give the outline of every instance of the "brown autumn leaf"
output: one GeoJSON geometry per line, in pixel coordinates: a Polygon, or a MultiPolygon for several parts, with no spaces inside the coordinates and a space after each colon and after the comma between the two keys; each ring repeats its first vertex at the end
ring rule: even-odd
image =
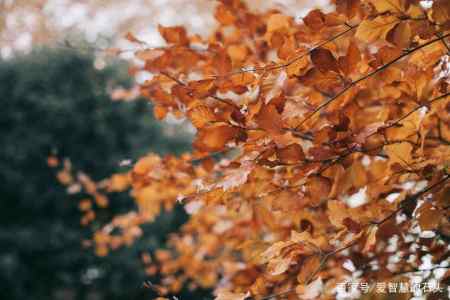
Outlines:
{"type": "Polygon", "coordinates": [[[376,244],[376,235],[378,230],[378,226],[371,226],[368,230],[367,240],[366,241],[364,247],[362,251],[363,253],[367,253],[374,250],[374,248],[376,244]]]}
{"type": "Polygon", "coordinates": [[[171,95],[167,92],[160,86],[156,86],[152,86],[143,94],[145,95],[156,103],[162,106],[174,106],[177,104],[176,103],[171,95]]]}
{"type": "Polygon", "coordinates": [[[323,200],[327,199],[328,196],[331,190],[332,184],[330,180],[328,178],[320,176],[315,176],[309,178],[306,183],[306,190],[307,194],[311,196],[313,198],[317,199],[314,204],[318,204],[323,200]]]}
{"type": "Polygon", "coordinates": [[[443,0],[437,0],[433,1],[432,9],[432,13],[431,13],[433,20],[434,20],[439,24],[446,24],[449,22],[450,18],[450,5],[449,1],[443,0]]]}
{"type": "Polygon", "coordinates": [[[351,40],[345,56],[339,57],[338,63],[340,68],[343,72],[343,73],[348,75],[349,74],[354,72],[357,71],[357,66],[358,64],[361,60],[361,53],[357,44],[355,40],[351,40]]]}
{"type": "Polygon", "coordinates": [[[189,82],[188,86],[192,91],[193,96],[199,98],[204,98],[212,95],[215,93],[216,89],[215,81],[211,79],[205,79],[203,80],[193,81],[189,82]]]}
{"type": "Polygon", "coordinates": [[[229,25],[233,24],[236,20],[236,16],[233,13],[233,12],[228,9],[225,5],[221,4],[217,6],[216,9],[214,16],[218,22],[219,21],[221,24],[225,25],[229,25]]]}
{"type": "Polygon", "coordinates": [[[425,231],[428,230],[435,230],[438,226],[441,220],[444,215],[444,211],[435,207],[429,202],[427,202],[420,206],[418,210],[418,219],[421,230],[425,231]]]}
{"type": "Polygon", "coordinates": [[[387,40],[395,45],[400,48],[408,48],[411,42],[413,35],[413,33],[411,29],[410,23],[406,21],[401,21],[403,22],[398,23],[394,28],[388,35],[387,40]]]}
{"type": "Polygon", "coordinates": [[[281,115],[277,110],[275,105],[273,104],[269,104],[263,106],[256,117],[256,120],[261,128],[273,134],[277,134],[281,133],[283,126],[283,122],[281,116],[281,115]]]}
{"type": "Polygon", "coordinates": [[[303,18],[305,25],[315,31],[321,30],[325,25],[325,16],[322,12],[321,10],[316,9],[311,11],[303,18]]]}
{"type": "Polygon", "coordinates": [[[240,130],[238,128],[231,126],[227,124],[221,124],[216,124],[201,128],[198,132],[196,138],[193,143],[194,147],[200,151],[209,152],[215,152],[220,151],[224,149],[226,144],[235,138],[236,138],[240,130]]]}
{"type": "Polygon", "coordinates": [[[287,30],[290,26],[290,23],[291,17],[281,14],[272,14],[269,18],[267,22],[267,31],[270,33],[277,31],[283,31],[287,30]]]}
{"type": "Polygon", "coordinates": [[[255,82],[256,78],[252,73],[246,72],[241,73],[233,74],[231,77],[231,81],[233,85],[241,85],[246,86],[250,85],[255,82]]]}
{"type": "Polygon", "coordinates": [[[306,73],[298,78],[299,82],[307,86],[313,87],[323,94],[328,95],[332,95],[338,92],[343,88],[344,84],[341,76],[337,73],[333,71],[329,71],[324,73],[319,71],[317,68],[311,68],[306,73]]]}
{"type": "Polygon", "coordinates": [[[349,19],[350,19],[361,13],[362,9],[360,0],[336,0],[336,11],[341,14],[345,15],[349,19]]]}
{"type": "Polygon", "coordinates": [[[331,224],[339,228],[340,227],[344,227],[344,220],[349,217],[351,218],[347,210],[348,210],[347,206],[343,202],[336,200],[332,200],[327,202],[327,209],[328,207],[327,213],[328,217],[330,220],[331,224]]]}
{"type": "Polygon", "coordinates": [[[365,20],[360,23],[355,34],[355,37],[362,41],[367,43],[371,43],[379,39],[386,40],[387,37],[390,31],[401,21],[394,16],[390,15],[381,15],[372,20],[365,20]]]}
{"type": "Polygon", "coordinates": [[[154,117],[158,120],[162,120],[163,119],[167,116],[168,110],[165,106],[157,105],[156,104],[153,108],[153,113],[154,117]]]}
{"type": "Polygon", "coordinates": [[[248,50],[246,46],[244,45],[230,45],[227,49],[227,53],[233,62],[241,62],[245,60],[248,54],[248,50]]]}
{"type": "Polygon", "coordinates": [[[191,121],[194,126],[198,129],[200,129],[218,120],[216,116],[212,110],[208,107],[203,105],[199,105],[188,111],[187,115],[188,117],[191,121]]]}
{"type": "Polygon", "coordinates": [[[118,173],[113,175],[110,179],[109,185],[108,186],[108,190],[111,191],[118,192],[126,190],[130,185],[130,179],[128,173],[118,173]]]}
{"type": "Polygon", "coordinates": [[[320,264],[320,258],[318,255],[314,255],[306,258],[302,264],[299,272],[297,276],[297,281],[300,283],[306,283],[306,282],[315,271],[319,268],[320,264]]]}
{"type": "Polygon", "coordinates": [[[388,12],[395,13],[401,13],[405,11],[406,0],[369,0],[370,2],[376,9],[380,14],[388,12]]]}
{"type": "Polygon", "coordinates": [[[406,142],[399,142],[401,143],[396,143],[389,145],[384,146],[384,150],[388,156],[389,158],[389,163],[391,164],[398,163],[403,166],[407,166],[412,160],[412,153],[413,147],[410,143],[406,142]]]}
{"type": "Polygon", "coordinates": [[[159,49],[147,49],[143,50],[140,50],[135,53],[135,57],[136,57],[141,60],[146,61],[151,61],[159,57],[164,54],[164,51],[159,49]]]}
{"type": "Polygon", "coordinates": [[[298,144],[291,144],[286,147],[279,149],[276,150],[277,156],[279,160],[281,163],[290,164],[296,163],[300,162],[305,159],[305,155],[304,155],[302,147],[298,144]]]}
{"type": "Polygon", "coordinates": [[[306,72],[310,62],[309,61],[308,57],[305,55],[301,55],[301,57],[295,58],[289,65],[286,69],[286,72],[289,77],[296,76],[300,76],[304,74],[306,72]]]}
{"type": "Polygon", "coordinates": [[[313,159],[318,161],[327,160],[333,157],[335,157],[335,153],[334,150],[328,147],[322,146],[316,146],[309,148],[308,153],[313,159]]]}
{"type": "MultiPolygon", "coordinates": [[[[220,284],[226,285],[225,297],[242,300],[248,290],[256,298],[274,298],[273,293],[293,291],[287,298],[321,299],[336,296],[328,294],[349,273],[339,267],[347,258],[359,266],[373,259],[375,252],[381,268],[367,268],[357,279],[372,285],[376,280],[393,281],[395,272],[414,268],[428,252],[438,263],[447,252],[442,240],[450,231],[444,208],[448,206],[448,166],[450,129],[447,115],[450,110],[449,98],[438,97],[446,94],[450,85],[447,48],[436,34],[447,35],[448,26],[447,1],[435,0],[431,9],[425,9],[420,1],[394,0],[333,0],[337,11],[313,10],[299,23],[279,8],[264,11],[251,8],[253,3],[236,0],[220,0],[216,7],[216,27],[210,29],[210,34],[189,36],[186,30],[166,29],[167,47],[156,50],[140,48],[134,55],[145,63],[131,67],[130,75],[134,76],[141,71],[153,73],[150,79],[140,85],[139,92],[154,104],[155,115],[161,119],[169,112],[177,117],[191,119],[197,130],[193,153],[161,156],[151,154],[138,160],[128,177],[111,177],[98,183],[88,178],[73,177],[68,185],[79,186],[97,206],[106,204],[111,182],[115,181],[118,189],[130,192],[138,211],[113,217],[112,221],[96,230],[92,243],[98,256],[131,244],[142,234],[141,226],[153,221],[162,210],[169,211],[182,204],[190,216],[181,230],[170,235],[165,252],[155,251],[155,259],[148,274],[160,275],[164,292],[176,294],[181,288],[214,287],[220,296],[222,292],[220,284]],[[422,229],[440,230],[433,238],[418,238],[414,242],[418,247],[414,250],[404,238],[397,239],[396,244],[404,257],[415,257],[414,261],[401,260],[387,271],[386,264],[392,255],[390,239],[394,235],[407,237],[417,220],[422,229]],[[316,274],[320,257],[327,259],[316,274]],[[383,221],[380,225],[371,224],[374,220],[383,221]]],[[[82,216],[81,224],[99,226],[93,209],[87,209],[82,216]]],[[[62,171],[73,176],[69,167],[62,171]]]]}
{"type": "Polygon", "coordinates": [[[311,60],[313,63],[318,69],[318,70],[322,72],[333,71],[338,73],[339,71],[338,65],[337,61],[331,51],[327,49],[323,48],[319,48],[312,50],[310,54],[311,60]]]}
{"type": "Polygon", "coordinates": [[[394,47],[388,46],[384,46],[380,48],[376,54],[376,57],[379,62],[380,66],[390,62],[397,58],[402,54],[401,49],[394,47]]]}
{"type": "Polygon", "coordinates": [[[213,63],[218,75],[223,75],[228,73],[231,72],[232,68],[232,61],[229,55],[224,49],[219,49],[215,54],[213,58],[213,63]]]}
{"type": "Polygon", "coordinates": [[[158,29],[161,35],[167,43],[172,44],[178,45],[185,46],[189,45],[189,41],[185,28],[181,26],[165,27],[161,25],[158,25],[158,29]]]}

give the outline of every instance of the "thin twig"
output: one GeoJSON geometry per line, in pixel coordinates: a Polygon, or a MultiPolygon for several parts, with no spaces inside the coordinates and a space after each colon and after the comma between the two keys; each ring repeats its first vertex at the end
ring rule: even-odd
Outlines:
{"type": "Polygon", "coordinates": [[[450,33],[447,34],[437,38],[429,41],[421,45],[409,50],[405,51],[404,53],[380,67],[350,83],[335,95],[320,105],[316,108],[297,125],[295,129],[300,128],[303,124],[317,113],[330,104],[353,87],[359,83],[386,69],[393,64],[397,62],[407,56],[419,50],[445,38],[450,36],[450,33]]]}

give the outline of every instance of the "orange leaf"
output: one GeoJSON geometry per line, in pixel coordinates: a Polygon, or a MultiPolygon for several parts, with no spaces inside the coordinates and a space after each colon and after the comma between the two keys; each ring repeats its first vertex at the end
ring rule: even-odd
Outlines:
{"type": "Polygon", "coordinates": [[[269,104],[262,107],[256,118],[258,123],[261,128],[271,133],[275,134],[280,133],[283,126],[282,127],[283,124],[281,116],[274,105],[273,104],[269,104]]]}
{"type": "Polygon", "coordinates": [[[195,148],[201,151],[209,152],[213,152],[220,151],[224,149],[226,144],[237,136],[239,132],[239,129],[226,124],[217,124],[210,126],[201,128],[197,134],[196,138],[193,144],[195,148]]]}
{"type": "Polygon", "coordinates": [[[188,116],[194,126],[198,129],[202,128],[207,125],[211,122],[217,121],[217,117],[209,107],[202,105],[201,106],[197,106],[192,109],[188,111],[188,116]]]}
{"type": "Polygon", "coordinates": [[[161,56],[164,52],[164,51],[157,49],[148,49],[144,50],[140,50],[135,53],[135,56],[139,59],[145,61],[149,60],[153,60],[161,56]]]}
{"type": "Polygon", "coordinates": [[[450,2],[447,0],[435,0],[434,2],[433,0],[432,13],[432,17],[437,23],[442,24],[448,24],[450,19],[450,2]]]}
{"type": "Polygon", "coordinates": [[[154,117],[158,120],[161,120],[165,118],[168,112],[167,108],[163,106],[159,105],[155,105],[153,108],[153,113],[154,117]]]}
{"type": "Polygon", "coordinates": [[[367,43],[371,43],[379,39],[385,40],[389,32],[401,21],[394,16],[390,15],[383,15],[379,16],[372,20],[365,20],[360,23],[356,32],[355,35],[357,38],[367,43]]]}
{"type": "Polygon", "coordinates": [[[352,40],[349,45],[347,52],[347,53],[344,57],[340,57],[339,60],[339,64],[340,68],[345,74],[349,74],[355,71],[357,66],[361,59],[361,53],[356,42],[352,40]]]}
{"type": "Polygon", "coordinates": [[[298,58],[297,59],[296,57],[294,61],[290,63],[286,69],[286,72],[289,77],[303,75],[306,71],[309,64],[309,61],[307,56],[303,56],[298,58]]]}
{"type": "Polygon", "coordinates": [[[225,6],[221,4],[217,6],[217,7],[214,15],[217,21],[223,25],[230,25],[234,23],[236,19],[236,18],[232,11],[231,11],[225,6]]]}
{"type": "Polygon", "coordinates": [[[313,63],[319,70],[319,71],[324,72],[331,70],[332,71],[339,72],[337,61],[333,55],[330,50],[323,48],[319,48],[312,50],[310,56],[313,63]]]}
{"type": "Polygon", "coordinates": [[[411,27],[408,22],[405,21],[398,23],[395,27],[390,33],[387,39],[398,47],[402,48],[406,48],[410,46],[412,35],[413,37],[411,27]]]}
{"type": "Polygon", "coordinates": [[[325,16],[320,10],[316,9],[311,11],[303,18],[303,20],[306,26],[310,27],[312,30],[317,31],[323,28],[325,24],[325,16]]]}
{"type": "Polygon", "coordinates": [[[227,52],[232,61],[240,62],[245,60],[248,54],[248,50],[246,46],[242,45],[232,45],[227,48],[227,52]]]}
{"type": "Polygon", "coordinates": [[[219,50],[215,55],[213,59],[213,64],[216,69],[218,73],[218,75],[223,75],[228,73],[231,72],[232,68],[232,62],[230,57],[226,51],[222,50],[219,50]]]}
{"type": "Polygon", "coordinates": [[[212,79],[204,79],[206,80],[191,81],[188,85],[191,90],[192,88],[192,90],[194,97],[203,98],[210,96],[214,94],[216,90],[215,81],[212,79]]]}
{"type": "Polygon", "coordinates": [[[376,243],[376,235],[378,230],[378,226],[373,226],[368,229],[368,236],[362,252],[365,253],[372,251],[376,243]]]}
{"type": "Polygon", "coordinates": [[[444,215],[443,214],[444,211],[439,209],[434,208],[430,202],[426,202],[428,203],[425,203],[421,206],[420,207],[418,211],[419,216],[418,219],[421,230],[425,231],[426,230],[435,230],[438,226],[441,220],[444,215]]]}
{"type": "Polygon", "coordinates": [[[405,1],[403,0],[370,0],[370,1],[374,6],[379,13],[391,12],[394,13],[400,13],[404,11],[405,9],[405,1]]]}
{"type": "Polygon", "coordinates": [[[272,14],[269,18],[267,22],[267,31],[269,32],[273,32],[281,30],[287,30],[290,26],[290,21],[291,17],[281,14],[272,14]]]}
{"type": "Polygon", "coordinates": [[[158,29],[160,33],[167,43],[171,44],[182,45],[184,46],[189,45],[189,41],[185,28],[181,26],[167,27],[163,27],[165,26],[158,25],[158,29]]]}
{"type": "Polygon", "coordinates": [[[410,143],[406,142],[400,142],[402,143],[397,143],[389,145],[384,146],[384,150],[389,157],[389,162],[390,164],[399,163],[404,166],[410,163],[412,159],[412,153],[413,147],[410,143]]]}
{"type": "Polygon", "coordinates": [[[298,144],[292,144],[288,146],[281,149],[277,149],[277,156],[280,161],[281,162],[286,164],[297,163],[305,159],[305,155],[304,155],[302,147],[298,144]]]}
{"type": "Polygon", "coordinates": [[[314,255],[314,256],[307,257],[303,263],[297,276],[297,281],[300,283],[305,283],[314,272],[319,268],[320,264],[320,259],[318,255],[314,255]]]}

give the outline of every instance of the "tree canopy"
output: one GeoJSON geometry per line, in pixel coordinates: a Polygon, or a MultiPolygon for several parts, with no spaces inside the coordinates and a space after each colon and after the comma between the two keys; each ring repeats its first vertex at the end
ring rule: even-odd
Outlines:
{"type": "Polygon", "coordinates": [[[407,289],[399,297],[426,294],[435,299],[448,298],[448,289],[423,290],[424,286],[448,283],[449,199],[450,118],[449,71],[450,2],[446,0],[425,1],[405,0],[334,0],[336,10],[328,13],[312,10],[300,21],[277,10],[253,12],[240,0],[221,0],[214,12],[218,25],[207,39],[190,34],[182,26],[158,27],[168,46],[159,48],[146,47],[146,42],[130,34],[126,37],[139,47],[134,56],[143,62],[131,68],[131,72],[149,72],[153,76],[140,86],[141,94],[154,103],[154,116],[160,120],[170,115],[188,118],[197,130],[192,153],[179,156],[146,155],[133,164],[128,172],[114,175],[95,187],[105,192],[130,191],[138,208],[136,212],[119,215],[94,233],[93,240],[98,254],[103,255],[138,238],[140,226],[154,220],[161,211],[182,203],[191,217],[179,232],[170,236],[169,247],[144,257],[152,273],[161,273],[164,279],[149,286],[163,295],[177,293],[184,286],[214,288],[218,300],[268,299],[284,297],[290,299],[346,299],[362,296],[364,285],[376,294],[381,283],[385,284],[384,297],[392,297],[387,286],[421,283],[420,290],[407,289]],[[351,288],[339,289],[340,284],[348,282],[351,288]]]}

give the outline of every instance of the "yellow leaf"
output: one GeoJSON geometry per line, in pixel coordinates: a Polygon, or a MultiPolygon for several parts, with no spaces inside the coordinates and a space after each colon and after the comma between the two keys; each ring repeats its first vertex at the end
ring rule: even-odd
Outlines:
{"type": "Polygon", "coordinates": [[[303,75],[306,71],[309,64],[309,60],[307,56],[302,56],[304,57],[295,58],[288,66],[286,70],[287,75],[290,77],[295,76],[299,76],[303,75]]]}
{"type": "Polygon", "coordinates": [[[231,140],[237,136],[239,130],[238,128],[223,124],[217,124],[219,125],[205,127],[201,129],[198,133],[195,141],[194,142],[194,147],[201,151],[210,152],[220,151],[224,149],[225,145],[231,140]]]}
{"type": "Polygon", "coordinates": [[[394,16],[386,16],[382,15],[384,16],[379,16],[372,20],[365,20],[361,22],[355,34],[357,38],[367,43],[371,43],[379,39],[386,39],[387,35],[395,26],[395,25],[399,23],[399,19],[394,16]]]}
{"type": "Polygon", "coordinates": [[[197,129],[202,128],[208,124],[217,120],[217,118],[213,112],[209,107],[203,105],[195,107],[188,112],[188,116],[192,123],[197,129]]]}
{"type": "Polygon", "coordinates": [[[366,253],[372,250],[374,247],[376,243],[376,234],[378,230],[378,226],[372,226],[368,231],[368,236],[365,245],[363,249],[363,253],[366,253]]]}
{"type": "Polygon", "coordinates": [[[379,13],[392,12],[399,13],[404,11],[405,7],[405,5],[404,0],[370,0],[370,1],[374,6],[379,13]]]}
{"type": "Polygon", "coordinates": [[[248,54],[248,50],[246,46],[242,45],[231,45],[227,48],[227,52],[233,62],[236,61],[240,62],[241,61],[245,60],[248,54]]]}
{"type": "Polygon", "coordinates": [[[282,14],[274,14],[269,17],[267,24],[267,30],[268,32],[272,32],[280,30],[287,30],[290,26],[290,17],[282,14]]]}
{"type": "Polygon", "coordinates": [[[384,150],[389,157],[389,160],[390,164],[396,163],[400,163],[402,165],[407,165],[412,159],[412,153],[413,147],[410,143],[406,142],[400,142],[402,143],[397,143],[389,145],[384,146],[384,150]]]}

